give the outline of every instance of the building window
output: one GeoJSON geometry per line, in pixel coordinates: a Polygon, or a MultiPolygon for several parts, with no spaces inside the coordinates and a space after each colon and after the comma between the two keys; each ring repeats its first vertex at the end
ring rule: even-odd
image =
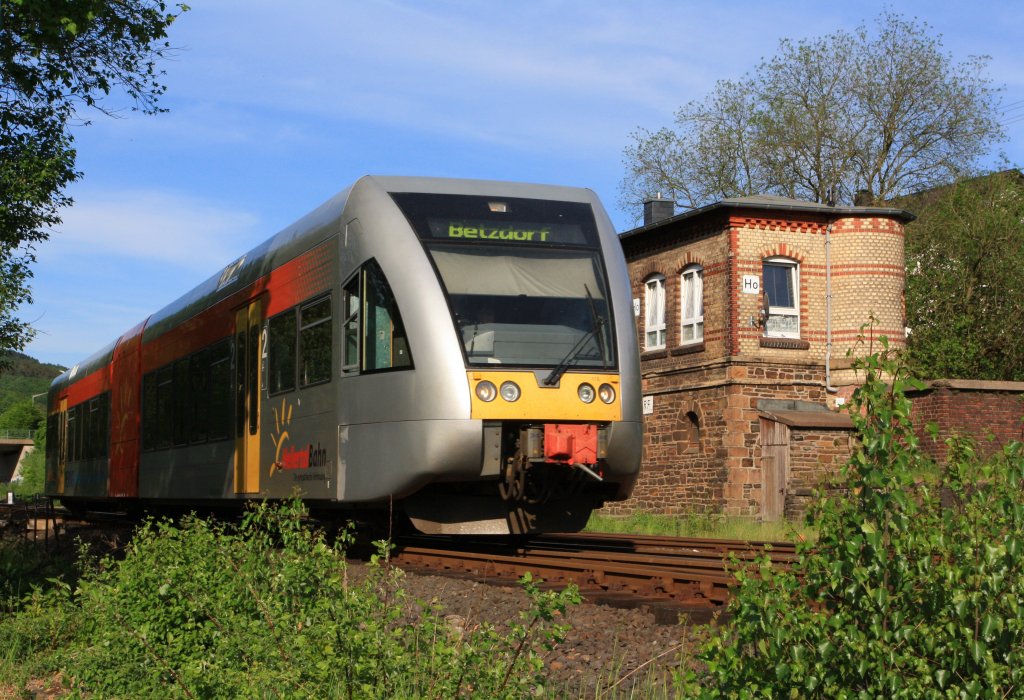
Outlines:
{"type": "Polygon", "coordinates": [[[680,344],[684,345],[703,341],[704,333],[703,278],[703,268],[698,265],[693,265],[684,269],[681,275],[681,337],[680,344]]]}
{"type": "Polygon", "coordinates": [[[646,311],[645,322],[645,350],[654,350],[664,348],[666,344],[665,297],[665,277],[661,275],[655,275],[645,282],[645,307],[646,311]]]}
{"type": "Polygon", "coordinates": [[[788,338],[800,338],[799,301],[799,266],[795,261],[783,258],[770,258],[763,261],[762,282],[764,293],[768,299],[768,313],[765,326],[765,335],[769,337],[788,338]]]}

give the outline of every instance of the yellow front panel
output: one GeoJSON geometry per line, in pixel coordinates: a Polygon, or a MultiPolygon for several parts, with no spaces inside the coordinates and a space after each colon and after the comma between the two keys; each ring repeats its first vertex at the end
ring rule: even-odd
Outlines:
{"type": "Polygon", "coordinates": [[[621,400],[619,379],[617,374],[581,373],[568,372],[562,375],[559,387],[548,387],[543,385],[543,372],[539,378],[533,372],[476,370],[468,372],[471,397],[471,418],[485,420],[513,420],[572,421],[604,422],[621,420],[621,400]],[[490,402],[483,401],[476,395],[476,386],[483,381],[490,381],[499,389],[504,382],[513,380],[520,388],[522,396],[515,402],[507,402],[499,395],[490,402]],[[584,382],[590,384],[596,393],[601,384],[610,384],[615,391],[615,400],[610,404],[605,404],[597,396],[591,404],[582,403],[578,395],[578,386],[584,382]]]}

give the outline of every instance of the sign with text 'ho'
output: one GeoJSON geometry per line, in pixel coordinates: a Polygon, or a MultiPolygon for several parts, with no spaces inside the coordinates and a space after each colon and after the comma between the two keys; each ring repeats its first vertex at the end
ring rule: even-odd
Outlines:
{"type": "Polygon", "coordinates": [[[741,283],[741,292],[747,294],[760,294],[760,277],[757,275],[743,275],[741,283]]]}

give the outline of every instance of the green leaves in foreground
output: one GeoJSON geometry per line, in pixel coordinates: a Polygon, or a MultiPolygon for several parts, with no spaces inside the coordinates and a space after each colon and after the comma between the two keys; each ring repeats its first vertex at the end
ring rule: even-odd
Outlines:
{"type": "Polygon", "coordinates": [[[689,677],[689,693],[705,697],[838,698],[999,698],[1024,696],[1024,450],[1016,443],[985,463],[979,461],[969,441],[950,440],[947,465],[937,467],[919,450],[910,422],[910,403],[902,393],[908,382],[900,365],[885,354],[862,361],[868,380],[856,393],[850,413],[859,431],[860,445],[840,477],[846,489],[821,501],[808,520],[820,532],[816,544],[801,546],[791,572],[779,572],[764,562],[755,570],[739,570],[740,585],[731,607],[735,621],[703,650],[706,673],[689,677]]]}
{"type": "MultiPolygon", "coordinates": [[[[402,573],[387,565],[385,548],[359,581],[351,576],[341,551],[303,521],[302,505],[296,502],[277,508],[258,505],[238,528],[191,517],[179,527],[167,522],[149,522],[137,532],[123,561],[105,560],[84,575],[76,592],[58,587],[21,613],[42,620],[58,610],[61,630],[68,634],[59,647],[51,641],[26,639],[23,655],[45,651],[76,692],[88,697],[297,697],[389,698],[394,697],[525,697],[541,687],[539,649],[562,634],[553,618],[575,598],[575,592],[542,593],[529,581],[525,582],[534,606],[505,634],[474,620],[451,626],[433,606],[407,606],[400,588],[402,573]]],[[[34,628],[22,618],[17,628],[0,623],[0,633],[34,628]]]]}

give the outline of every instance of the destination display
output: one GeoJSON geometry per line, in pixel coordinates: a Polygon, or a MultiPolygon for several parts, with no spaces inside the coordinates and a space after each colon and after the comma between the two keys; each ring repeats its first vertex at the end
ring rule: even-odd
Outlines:
{"type": "Polygon", "coordinates": [[[467,219],[437,218],[428,218],[429,237],[434,239],[518,243],[583,245],[588,242],[581,226],[577,224],[559,224],[512,221],[491,221],[467,219]]]}

